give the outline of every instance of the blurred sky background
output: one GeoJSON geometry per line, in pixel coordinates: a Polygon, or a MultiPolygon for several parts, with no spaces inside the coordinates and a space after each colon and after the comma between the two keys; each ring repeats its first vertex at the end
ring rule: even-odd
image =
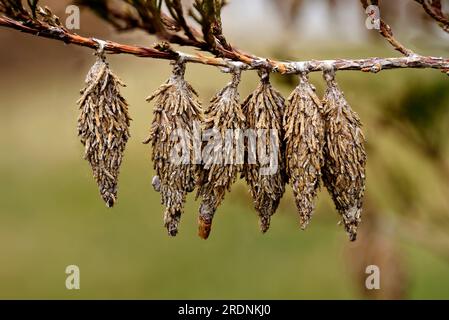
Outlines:
{"type": "MultiPolygon", "coordinates": [[[[170,71],[168,62],[123,55],[108,57],[112,68],[128,85],[122,92],[130,104],[132,138],[128,144],[119,182],[119,201],[114,209],[107,209],[101,200],[77,135],[76,125],[78,113],[76,103],[87,72],[94,61],[93,51],[0,28],[0,298],[54,298],[67,299],[90,298],[185,299],[258,299],[449,298],[449,162],[448,158],[449,78],[436,70],[395,70],[372,74],[357,72],[339,72],[337,78],[349,102],[360,115],[365,127],[368,154],[367,187],[363,221],[357,242],[349,243],[342,227],[337,225],[339,218],[325,189],[321,190],[314,218],[306,231],[299,230],[299,220],[289,187],[266,235],[259,234],[257,217],[244,181],[238,181],[217,212],[211,237],[206,242],[198,238],[196,225],[198,204],[190,195],[177,238],[168,238],[163,225],[159,195],[151,188],[152,166],[149,147],[141,143],[149,132],[153,107],[144,99],[168,78],[170,71]],[[71,292],[65,288],[65,267],[72,264],[79,265],[81,272],[81,290],[71,292]],[[381,270],[381,291],[364,291],[367,265],[378,265],[381,270]]],[[[261,56],[292,60],[399,56],[376,32],[365,28],[365,14],[358,0],[326,1],[300,1],[297,11],[291,9],[292,0],[231,0],[223,12],[224,33],[233,45],[261,56]]],[[[408,47],[421,54],[448,57],[448,36],[429,20],[413,0],[383,1],[380,14],[392,27],[396,37],[408,47]]],[[[139,31],[118,34],[88,11],[82,9],[80,34],[131,44],[152,45],[156,39],[139,31]]],[[[226,84],[230,77],[211,67],[189,64],[186,78],[198,91],[203,102],[207,103],[214,93],[226,84]]],[[[297,83],[295,77],[272,76],[274,85],[287,97],[297,83]]],[[[256,72],[245,72],[240,89],[242,100],[257,86],[256,72]]],[[[64,20],[67,1],[42,1],[64,20]]],[[[312,74],[311,79],[320,95],[325,91],[320,74],[312,74]]],[[[447,11],[449,2],[442,0],[447,11]]]]}

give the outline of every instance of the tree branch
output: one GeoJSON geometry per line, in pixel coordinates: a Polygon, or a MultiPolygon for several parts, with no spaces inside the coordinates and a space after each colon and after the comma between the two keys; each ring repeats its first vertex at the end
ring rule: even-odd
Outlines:
{"type": "MultiPolygon", "coordinates": [[[[225,5],[225,0],[195,0],[193,8],[190,8],[189,13],[200,26],[200,30],[188,24],[184,15],[184,10],[179,0],[165,0],[170,16],[160,11],[160,17],[168,27],[164,32],[156,32],[152,22],[148,17],[147,11],[143,9],[137,11],[137,16],[128,10],[118,10],[113,7],[110,0],[98,0],[94,1],[82,0],[77,0],[76,3],[87,7],[94,11],[97,15],[119,30],[124,30],[139,29],[156,36],[163,41],[184,46],[190,46],[206,52],[211,53],[218,57],[239,61],[246,63],[257,57],[253,55],[244,52],[230,45],[226,40],[222,32],[221,19],[221,8],[225,5]],[[184,31],[185,36],[178,33],[181,29],[184,31]]],[[[120,0],[125,3],[129,3],[131,0],[120,0]]],[[[132,8],[136,5],[133,1],[132,8]]]]}
{"type": "MultiPolygon", "coordinates": [[[[67,44],[71,44],[96,49],[100,46],[94,38],[88,38],[75,34],[69,32],[62,28],[40,25],[42,26],[27,26],[22,23],[3,15],[0,19],[0,26],[10,28],[26,33],[41,37],[62,41],[67,44]]],[[[123,54],[129,54],[141,57],[144,57],[173,60],[178,58],[178,54],[172,51],[166,51],[153,48],[125,45],[110,41],[106,41],[105,50],[110,53],[123,54]]]]}
{"type": "MultiPolygon", "coordinates": [[[[247,70],[262,69],[266,69],[283,74],[294,74],[300,72],[300,66],[306,66],[309,72],[323,71],[329,65],[333,65],[336,70],[357,70],[365,72],[377,72],[384,70],[403,68],[430,68],[442,70],[444,72],[449,73],[449,59],[438,57],[417,56],[394,58],[381,58],[375,57],[364,59],[313,60],[309,61],[287,62],[276,61],[261,57],[247,58],[247,63],[243,63],[239,61],[232,60],[200,55],[190,55],[174,51],[167,45],[163,44],[152,47],[131,46],[110,41],[104,41],[105,45],[104,50],[109,53],[116,54],[130,54],[140,57],[170,60],[177,60],[181,58],[186,62],[202,64],[226,68],[231,68],[238,67],[247,70]]],[[[63,28],[41,25],[33,25],[27,26],[22,23],[2,15],[0,18],[0,26],[17,30],[37,36],[61,41],[67,44],[72,44],[95,49],[99,49],[99,41],[93,38],[88,38],[75,34],[69,32],[63,28]]]]}

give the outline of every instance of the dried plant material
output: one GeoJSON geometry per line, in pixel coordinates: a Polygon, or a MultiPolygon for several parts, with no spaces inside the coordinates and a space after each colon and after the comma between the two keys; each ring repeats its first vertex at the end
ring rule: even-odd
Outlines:
{"type": "Polygon", "coordinates": [[[120,79],[111,71],[102,53],[99,53],[97,60],[88,73],[85,81],[87,86],[81,91],[82,96],[78,101],[81,111],[78,121],[78,133],[85,148],[84,158],[89,162],[92,168],[94,177],[99,187],[100,193],[108,207],[112,207],[117,199],[117,187],[119,171],[121,165],[126,144],[130,136],[129,132],[130,120],[127,103],[120,93],[120,86],[124,86],[120,79]]]}
{"type": "Polygon", "coordinates": [[[323,180],[324,184],[330,193],[337,209],[342,217],[342,221],[349,236],[351,241],[356,240],[357,229],[360,222],[365,186],[365,175],[366,155],[364,145],[365,139],[362,130],[362,124],[357,114],[353,111],[344,97],[343,93],[339,88],[335,80],[335,75],[333,70],[325,72],[324,77],[327,82],[327,88],[324,99],[326,127],[326,142],[324,150],[325,156],[325,164],[323,168],[323,180]]]}
{"type": "Polygon", "coordinates": [[[161,193],[161,202],[166,208],[164,215],[164,223],[170,236],[176,236],[177,232],[186,199],[187,193],[193,191],[196,184],[198,167],[195,163],[193,145],[195,131],[199,131],[199,126],[202,119],[202,109],[195,90],[184,80],[185,68],[185,63],[177,62],[174,66],[173,74],[170,79],[157,90],[154,94],[147,98],[147,102],[156,99],[153,111],[154,116],[149,137],[144,143],[152,143],[152,161],[157,175],[153,179],[152,183],[155,190],[161,193]]]}
{"type": "Polygon", "coordinates": [[[271,217],[276,211],[285,190],[285,167],[282,144],[283,131],[282,124],[282,118],[285,106],[284,99],[279,92],[274,89],[269,80],[269,74],[265,71],[261,76],[261,82],[257,88],[245,101],[242,107],[243,111],[246,116],[246,125],[247,133],[250,129],[258,140],[248,138],[246,147],[248,158],[243,170],[243,174],[250,189],[254,206],[259,216],[260,230],[264,233],[269,229],[271,217]]]}
{"type": "Polygon", "coordinates": [[[46,6],[42,8],[43,7],[37,7],[35,6],[33,13],[37,12],[43,22],[48,24],[49,26],[58,28],[63,26],[60,21],[58,16],[54,15],[52,11],[46,6]]]}
{"type": "Polygon", "coordinates": [[[210,233],[214,215],[218,207],[224,199],[226,191],[229,191],[239,172],[241,172],[243,161],[238,164],[238,150],[235,146],[241,138],[239,131],[245,125],[245,117],[242,111],[239,101],[238,85],[240,81],[241,70],[235,70],[233,74],[233,80],[213,97],[205,113],[205,123],[204,128],[205,132],[214,133],[214,145],[209,155],[203,149],[203,167],[201,171],[199,183],[199,188],[197,196],[202,198],[199,213],[199,236],[204,239],[207,239],[210,233]]]}
{"type": "Polygon", "coordinates": [[[322,103],[316,94],[315,89],[309,82],[307,74],[303,73],[299,78],[300,82],[288,99],[287,108],[284,117],[284,125],[286,145],[286,171],[293,189],[295,200],[300,217],[300,224],[302,229],[305,229],[309,223],[315,207],[315,200],[320,186],[321,170],[323,163],[323,150],[325,139],[325,126],[322,103]]]}

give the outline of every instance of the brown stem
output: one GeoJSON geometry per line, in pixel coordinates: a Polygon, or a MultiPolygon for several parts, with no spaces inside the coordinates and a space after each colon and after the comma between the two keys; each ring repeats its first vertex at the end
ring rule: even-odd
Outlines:
{"type": "Polygon", "coordinates": [[[433,19],[438,22],[439,25],[444,31],[449,33],[449,19],[443,14],[440,1],[432,0],[430,4],[427,0],[415,0],[415,2],[419,3],[423,8],[426,13],[433,19]]]}
{"type": "MultiPolygon", "coordinates": [[[[20,22],[14,20],[3,15],[0,19],[0,26],[14,29],[26,33],[41,37],[62,41],[68,44],[72,44],[97,49],[99,46],[98,42],[92,38],[88,38],[75,34],[69,32],[61,28],[45,26],[44,25],[38,26],[27,26],[20,22]]],[[[110,53],[123,54],[129,54],[141,57],[148,57],[162,59],[177,59],[178,55],[172,52],[165,52],[153,48],[125,45],[110,41],[104,41],[106,42],[104,50],[110,53]]]]}
{"type": "MultiPolygon", "coordinates": [[[[379,32],[394,48],[396,50],[400,52],[404,55],[406,56],[410,56],[414,55],[414,52],[403,45],[393,36],[393,33],[391,27],[382,19],[380,19],[380,27],[379,32]]],[[[365,10],[367,9],[369,5],[374,5],[378,6],[378,0],[361,0],[361,2],[365,10]]]]}
{"type": "Polygon", "coordinates": [[[166,3],[168,7],[173,18],[176,19],[180,26],[184,31],[185,35],[190,39],[194,41],[197,41],[195,34],[199,35],[197,31],[196,33],[188,24],[184,16],[183,6],[182,5],[181,0],[172,0],[170,1],[166,1],[166,3]]]}

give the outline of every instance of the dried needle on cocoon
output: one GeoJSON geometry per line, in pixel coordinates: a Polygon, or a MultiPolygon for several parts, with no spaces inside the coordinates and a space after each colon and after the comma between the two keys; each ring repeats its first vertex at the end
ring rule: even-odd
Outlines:
{"type": "Polygon", "coordinates": [[[84,157],[91,165],[94,177],[98,185],[101,196],[106,203],[108,207],[112,207],[117,199],[117,188],[119,172],[126,144],[130,136],[129,132],[130,120],[127,103],[120,93],[120,86],[125,86],[122,82],[111,70],[102,52],[99,52],[95,63],[88,73],[85,81],[86,85],[81,91],[81,97],[78,101],[80,112],[78,120],[78,134],[85,149],[84,157]]]}
{"type": "Polygon", "coordinates": [[[276,211],[285,190],[285,165],[283,153],[283,138],[282,117],[284,113],[285,105],[285,101],[281,94],[273,88],[270,82],[268,71],[260,72],[261,80],[256,90],[245,100],[242,107],[243,111],[246,116],[246,130],[247,134],[246,141],[246,157],[243,171],[243,175],[249,187],[255,209],[259,216],[260,230],[264,233],[269,229],[271,217],[276,211]]]}
{"type": "Polygon", "coordinates": [[[214,214],[224,198],[226,193],[234,182],[238,174],[242,170],[244,151],[238,146],[242,146],[243,136],[240,130],[244,128],[245,122],[245,117],[241,108],[238,90],[241,74],[241,70],[235,69],[233,73],[232,81],[214,96],[205,112],[204,133],[212,138],[213,144],[209,142],[203,152],[203,165],[200,176],[198,193],[197,196],[201,198],[201,202],[199,212],[199,236],[204,239],[207,239],[210,233],[214,214]]]}
{"type": "Polygon", "coordinates": [[[352,109],[346,100],[335,79],[335,72],[332,70],[328,70],[324,73],[324,77],[327,83],[327,89],[325,93],[324,100],[326,127],[326,142],[324,150],[325,158],[325,163],[323,169],[323,178],[324,184],[332,196],[334,203],[342,218],[343,223],[351,241],[356,240],[357,229],[361,219],[361,215],[365,185],[365,176],[366,154],[364,145],[365,139],[362,130],[362,125],[358,115],[352,109]]]}
{"type": "Polygon", "coordinates": [[[296,204],[300,217],[300,224],[302,229],[305,229],[309,223],[315,207],[315,200],[320,186],[321,172],[321,168],[323,164],[323,148],[325,140],[325,125],[323,117],[323,109],[321,101],[315,93],[315,88],[310,84],[306,73],[302,73],[299,78],[299,83],[288,99],[287,105],[287,109],[284,115],[284,125],[286,145],[286,149],[285,153],[287,174],[294,194],[296,204]]]}
{"type": "Polygon", "coordinates": [[[185,65],[182,61],[174,64],[173,73],[169,80],[158,89],[154,94],[147,98],[147,101],[155,100],[155,105],[153,111],[154,116],[149,137],[144,143],[151,143],[152,149],[152,159],[156,175],[153,179],[152,183],[156,191],[161,193],[161,203],[165,206],[164,223],[170,236],[177,235],[180,221],[184,208],[187,193],[193,191],[197,182],[198,172],[197,162],[194,158],[195,136],[200,130],[200,124],[202,120],[202,109],[195,90],[184,80],[185,65]]]}

